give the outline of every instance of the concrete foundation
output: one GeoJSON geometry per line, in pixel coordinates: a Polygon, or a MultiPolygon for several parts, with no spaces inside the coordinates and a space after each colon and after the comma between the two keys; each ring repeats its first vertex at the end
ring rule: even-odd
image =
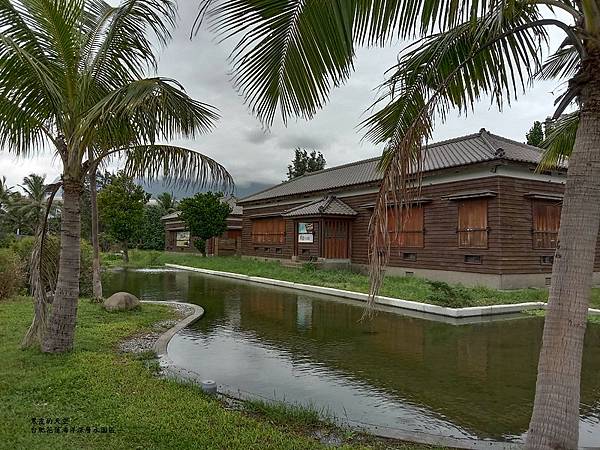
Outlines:
{"type": "MultiPolygon", "coordinates": [[[[438,281],[443,281],[451,284],[455,284],[459,283],[466,286],[484,286],[496,289],[510,290],[515,289],[548,287],[550,284],[551,273],[517,274],[495,274],[437,270],[403,267],[390,267],[386,267],[386,274],[394,276],[413,276],[438,281]]],[[[352,269],[365,273],[368,269],[367,265],[357,264],[353,264],[352,269]]],[[[593,284],[600,287],[600,272],[594,272],[593,277],[593,284]]]]}

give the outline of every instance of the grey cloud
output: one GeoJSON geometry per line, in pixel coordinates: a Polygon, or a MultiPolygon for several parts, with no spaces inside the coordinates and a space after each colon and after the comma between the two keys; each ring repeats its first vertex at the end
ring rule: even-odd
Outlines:
{"type": "Polygon", "coordinates": [[[249,142],[253,144],[263,144],[268,141],[274,138],[273,132],[266,131],[261,129],[248,129],[244,134],[245,139],[249,142]]]}
{"type": "Polygon", "coordinates": [[[333,142],[332,138],[325,136],[320,136],[316,134],[298,134],[294,133],[280,138],[277,142],[282,148],[293,149],[298,147],[313,150],[321,150],[329,144],[333,142]]]}

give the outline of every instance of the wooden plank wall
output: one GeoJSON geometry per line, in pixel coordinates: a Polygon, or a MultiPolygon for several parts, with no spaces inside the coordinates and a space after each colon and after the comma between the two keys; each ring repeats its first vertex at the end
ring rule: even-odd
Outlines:
{"type": "MultiPolygon", "coordinates": [[[[553,250],[533,248],[533,234],[532,200],[525,195],[531,192],[542,192],[561,195],[565,187],[561,184],[507,177],[494,176],[486,178],[427,186],[426,179],[420,196],[433,199],[424,205],[424,248],[393,248],[389,265],[411,268],[458,271],[495,274],[516,274],[551,273],[551,265],[542,263],[541,256],[553,256],[553,250]],[[441,198],[455,193],[479,190],[490,190],[496,192],[498,196],[488,198],[488,248],[458,248],[458,202],[441,198]],[[481,264],[465,262],[465,255],[481,256],[481,264]],[[416,261],[405,259],[403,253],[416,254],[416,261]]],[[[251,220],[248,215],[281,212],[304,203],[308,200],[299,198],[297,203],[281,205],[268,205],[264,208],[246,209],[244,213],[242,237],[242,253],[246,255],[285,258],[291,258],[294,250],[294,220],[286,220],[286,240],[279,253],[275,254],[274,250],[264,250],[265,245],[256,245],[251,242],[251,220]]],[[[376,193],[339,198],[360,213],[351,224],[352,239],[351,258],[353,263],[368,264],[368,225],[372,211],[363,205],[375,202],[376,193]]],[[[318,249],[318,245],[310,246],[311,257],[318,249]]],[[[600,271],[600,259],[597,255],[595,267],[600,271]]],[[[596,254],[600,256],[600,238],[596,254]]],[[[315,232],[315,242],[321,233],[315,232]]]]}

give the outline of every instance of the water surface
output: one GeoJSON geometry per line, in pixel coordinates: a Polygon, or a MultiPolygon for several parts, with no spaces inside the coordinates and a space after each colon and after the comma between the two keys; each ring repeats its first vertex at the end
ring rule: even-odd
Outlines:
{"type": "MultiPolygon", "coordinates": [[[[199,304],[206,310],[203,318],[174,337],[169,345],[169,354],[177,365],[197,373],[203,378],[216,380],[222,389],[311,405],[345,420],[394,429],[466,438],[518,440],[527,429],[532,406],[543,319],[532,317],[458,325],[400,315],[396,312],[380,311],[370,320],[360,321],[364,307],[359,303],[292,290],[254,284],[182,271],[125,270],[106,273],[105,280],[107,295],[124,289],[146,300],[175,300],[199,304]]],[[[582,380],[581,445],[600,446],[600,325],[589,326],[586,336],[582,380]]]]}

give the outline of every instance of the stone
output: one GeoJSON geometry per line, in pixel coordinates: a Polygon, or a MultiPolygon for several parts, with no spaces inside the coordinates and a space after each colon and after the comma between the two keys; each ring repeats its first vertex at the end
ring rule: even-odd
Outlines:
{"type": "Polygon", "coordinates": [[[139,299],[135,296],[129,293],[125,292],[119,292],[112,295],[104,301],[103,306],[107,311],[126,311],[134,309],[140,307],[140,303],[139,299]]]}

